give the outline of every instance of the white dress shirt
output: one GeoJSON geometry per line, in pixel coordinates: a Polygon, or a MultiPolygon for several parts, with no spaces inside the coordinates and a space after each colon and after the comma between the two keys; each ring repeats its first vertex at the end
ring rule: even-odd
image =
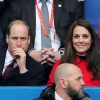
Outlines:
{"type": "Polygon", "coordinates": [[[55,100],[63,100],[57,93],[55,90],[55,100]]]}
{"type": "MultiPolygon", "coordinates": [[[[4,67],[2,73],[3,74],[4,73],[6,68],[7,68],[7,64],[8,66],[12,61],[14,59],[11,55],[7,49],[5,60],[4,67]]],[[[14,69],[17,65],[18,64],[14,64],[14,69]]]]}
{"type": "MultiPolygon", "coordinates": [[[[41,25],[38,12],[38,11],[36,6],[36,31],[35,42],[34,49],[39,50],[41,50],[41,25]]],[[[53,47],[54,51],[58,51],[58,50],[60,46],[61,42],[55,31],[54,21],[53,19],[53,24],[51,29],[50,27],[50,34],[52,49],[53,47]],[[55,40],[54,38],[55,36],[55,40]]],[[[51,16],[51,12],[52,4],[53,0],[49,0],[46,2],[47,4],[48,9],[49,13],[49,19],[51,16]]],[[[40,0],[37,0],[38,7],[41,9],[42,4],[40,0]]]]}

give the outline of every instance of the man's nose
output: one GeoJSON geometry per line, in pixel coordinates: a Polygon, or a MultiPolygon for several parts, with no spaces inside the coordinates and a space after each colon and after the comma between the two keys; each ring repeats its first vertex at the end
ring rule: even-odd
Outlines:
{"type": "Polygon", "coordinates": [[[85,85],[85,83],[82,78],[81,83],[81,85],[85,85]]]}
{"type": "Polygon", "coordinates": [[[21,44],[21,39],[19,37],[17,41],[17,46],[20,46],[21,44]]]}

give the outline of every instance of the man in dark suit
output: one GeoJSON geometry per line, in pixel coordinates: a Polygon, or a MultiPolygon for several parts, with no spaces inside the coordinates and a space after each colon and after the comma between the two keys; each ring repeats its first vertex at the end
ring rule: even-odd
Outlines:
{"type": "Polygon", "coordinates": [[[23,85],[29,86],[34,85],[32,86],[39,85],[43,85],[43,79],[44,77],[42,65],[33,60],[31,57],[30,58],[26,52],[30,43],[29,27],[24,21],[16,20],[12,22],[11,22],[9,26],[8,27],[8,33],[6,39],[6,41],[8,45],[8,47],[5,46],[7,45],[0,45],[0,63],[0,85],[3,86],[25,86],[23,85]],[[11,64],[15,59],[16,63],[13,63],[12,70],[11,68],[11,64]],[[10,66],[10,70],[9,68],[10,66]]]}
{"type": "MultiPolygon", "coordinates": [[[[29,55],[34,59],[39,62],[40,62],[46,66],[47,67],[43,67],[46,68],[48,72],[48,75],[52,67],[48,67],[48,63],[49,65],[53,65],[55,61],[61,58],[61,56],[58,51],[59,50],[60,52],[59,48],[63,46],[63,36],[64,38],[66,33],[66,29],[68,30],[69,25],[75,20],[81,17],[80,5],[79,7],[78,4],[77,0],[47,0],[46,4],[47,4],[48,9],[49,13],[49,21],[51,18],[50,31],[50,36],[47,37],[51,40],[51,48],[46,48],[48,47],[42,48],[41,45],[41,28],[42,24],[40,20],[41,18],[41,14],[40,15],[39,12],[38,8],[41,9],[42,4],[41,1],[43,0],[13,0],[9,8],[2,14],[1,18],[3,22],[2,21],[3,26],[2,24],[1,26],[4,31],[6,26],[7,26],[7,21],[8,23],[12,20],[19,19],[26,21],[29,25],[30,29],[30,46],[29,55]],[[7,15],[4,13],[8,13],[7,15]],[[65,29],[64,31],[62,30],[65,29]],[[64,15],[63,13],[64,11],[64,15]],[[6,15],[6,19],[5,17],[6,15]],[[7,17],[8,15],[8,19],[7,17]]],[[[5,37],[6,31],[5,33],[3,36],[5,37]]],[[[40,9],[40,13],[41,13],[41,11],[40,9]]],[[[46,76],[48,76],[47,74],[46,76]]]]}

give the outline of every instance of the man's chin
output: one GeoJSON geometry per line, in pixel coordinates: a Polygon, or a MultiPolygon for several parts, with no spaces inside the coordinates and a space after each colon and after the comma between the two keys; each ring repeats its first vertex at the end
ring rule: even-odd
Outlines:
{"type": "Polygon", "coordinates": [[[81,93],[79,94],[83,94],[84,93],[84,89],[82,87],[79,92],[81,93]]]}
{"type": "Polygon", "coordinates": [[[82,89],[80,89],[79,94],[79,98],[83,98],[84,96],[84,90],[82,89]]]}

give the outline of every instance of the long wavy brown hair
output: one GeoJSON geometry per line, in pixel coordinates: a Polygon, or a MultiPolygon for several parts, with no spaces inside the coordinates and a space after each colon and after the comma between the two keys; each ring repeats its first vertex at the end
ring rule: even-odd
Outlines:
{"type": "Polygon", "coordinates": [[[78,20],[74,22],[69,29],[69,30],[66,37],[66,42],[65,53],[63,57],[62,58],[62,63],[67,62],[75,64],[76,52],[73,47],[72,39],[73,35],[73,31],[76,26],[81,26],[85,28],[89,31],[90,34],[92,39],[92,43],[88,51],[87,52],[86,60],[88,61],[88,67],[87,71],[88,69],[91,73],[92,71],[93,76],[93,80],[94,79],[100,78],[100,42],[98,36],[92,26],[88,21],[84,20],[78,20]]]}

